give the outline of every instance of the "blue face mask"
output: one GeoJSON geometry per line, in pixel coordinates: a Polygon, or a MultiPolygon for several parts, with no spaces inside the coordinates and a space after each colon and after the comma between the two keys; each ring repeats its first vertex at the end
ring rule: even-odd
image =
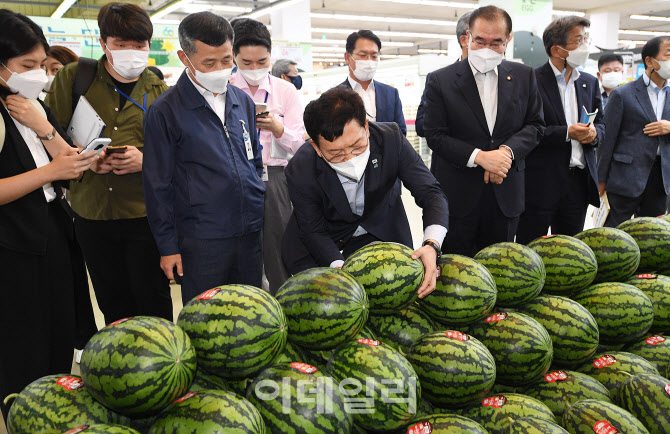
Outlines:
{"type": "Polygon", "coordinates": [[[300,90],[302,86],[302,78],[299,74],[298,76],[292,77],[293,76],[288,76],[288,77],[291,82],[296,88],[296,89],[300,90]]]}

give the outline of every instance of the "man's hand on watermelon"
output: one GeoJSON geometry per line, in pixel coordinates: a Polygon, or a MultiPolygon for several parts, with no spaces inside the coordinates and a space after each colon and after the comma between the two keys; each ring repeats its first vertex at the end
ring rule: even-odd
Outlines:
{"type": "Polygon", "coordinates": [[[422,298],[434,291],[436,287],[436,281],[438,276],[437,265],[437,254],[434,248],[429,245],[425,245],[415,251],[411,258],[414,259],[420,258],[424,265],[425,273],[424,280],[418,291],[418,297],[422,298]]]}

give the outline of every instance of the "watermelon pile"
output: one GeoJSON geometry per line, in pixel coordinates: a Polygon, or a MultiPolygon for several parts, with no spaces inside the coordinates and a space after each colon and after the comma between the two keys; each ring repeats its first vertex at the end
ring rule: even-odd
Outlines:
{"type": "Polygon", "coordinates": [[[82,356],[81,377],[70,375],[49,376],[37,380],[17,395],[7,420],[10,434],[41,432],[135,433],[214,432],[341,434],[354,433],[578,433],[670,433],[670,277],[670,223],[664,219],[641,218],[623,223],[618,229],[596,228],[573,236],[547,235],[528,244],[500,243],[482,249],[474,258],[446,254],[439,260],[436,290],[420,300],[416,296],[425,276],[422,261],[411,259],[412,249],[396,243],[374,243],[350,255],[342,269],[314,268],[289,278],[274,297],[258,288],[244,285],[224,285],[202,293],[184,306],[176,324],[151,316],[122,319],[100,330],[88,343],[82,356]]]}

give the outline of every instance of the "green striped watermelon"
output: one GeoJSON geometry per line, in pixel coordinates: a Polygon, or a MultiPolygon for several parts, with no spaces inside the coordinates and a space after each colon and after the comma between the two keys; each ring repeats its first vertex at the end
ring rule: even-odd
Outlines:
{"type": "Polygon", "coordinates": [[[522,417],[524,418],[517,419],[505,429],[504,434],[568,434],[562,427],[554,423],[541,419],[529,417],[522,417]]]}
{"type": "Polygon", "coordinates": [[[564,416],[564,427],[572,434],[650,434],[642,423],[634,416],[630,413],[613,404],[602,401],[588,399],[576,403],[570,407],[564,416]]]}
{"type": "Polygon", "coordinates": [[[89,434],[140,434],[140,432],[132,428],[126,426],[118,425],[97,424],[95,425],[84,425],[67,431],[62,434],[75,434],[82,433],[89,434]]]}
{"type": "Polygon", "coordinates": [[[637,273],[652,272],[657,270],[666,268],[670,262],[670,223],[662,219],[650,217],[640,217],[625,222],[619,225],[618,229],[622,230],[632,236],[640,248],[641,258],[637,273]]]}
{"type": "Polygon", "coordinates": [[[355,423],[362,428],[370,430],[394,430],[408,423],[417,411],[417,404],[421,394],[421,390],[416,373],[411,364],[398,352],[377,340],[360,339],[356,341],[347,342],[334,351],[328,364],[327,370],[340,385],[340,391],[350,400],[357,399],[358,403],[352,406],[355,423]]]}
{"type": "Polygon", "coordinates": [[[597,272],[594,283],[609,282],[619,282],[623,281],[634,274],[638,267],[640,262],[640,250],[637,244],[633,238],[625,232],[618,229],[606,227],[588,229],[575,235],[574,238],[582,241],[588,245],[595,255],[597,263],[597,272]]]}
{"type": "Polygon", "coordinates": [[[665,374],[665,378],[670,378],[670,364],[669,364],[666,369],[665,374]]]}
{"type": "Polygon", "coordinates": [[[474,325],[470,329],[470,333],[485,345],[496,361],[496,373],[498,382],[509,385],[518,385],[532,382],[542,377],[548,370],[552,361],[553,351],[552,341],[546,329],[538,322],[529,316],[516,312],[506,313],[502,312],[490,316],[474,325]]]}
{"type": "Polygon", "coordinates": [[[184,306],[178,317],[177,324],[185,330],[197,351],[199,367],[225,379],[243,379],[254,375],[267,366],[283,351],[287,338],[287,322],[280,305],[270,294],[256,287],[245,285],[225,285],[204,292],[184,306]]]}
{"type": "Polygon", "coordinates": [[[436,289],[430,294],[419,301],[419,306],[438,322],[455,326],[467,325],[477,321],[488,314],[494,308],[496,301],[496,287],[492,274],[480,263],[466,256],[448,254],[442,256],[438,263],[439,276],[436,285],[436,289]]]}
{"type": "Polygon", "coordinates": [[[617,401],[620,407],[624,408],[640,420],[645,426],[651,434],[666,434],[670,433],[670,380],[664,377],[658,375],[648,374],[638,374],[625,381],[617,391],[617,401]]]}
{"type": "Polygon", "coordinates": [[[608,389],[603,385],[588,375],[573,371],[554,371],[545,375],[544,378],[536,382],[524,389],[523,393],[539,400],[549,407],[559,421],[560,421],[568,407],[574,403],[586,399],[595,399],[607,402],[611,402],[608,389]]]}
{"type": "Polygon", "coordinates": [[[263,421],[260,413],[249,401],[231,392],[216,390],[206,390],[189,393],[178,399],[163,412],[159,416],[151,427],[149,434],[213,433],[266,434],[270,433],[263,421]]]}
{"type": "Polygon", "coordinates": [[[230,391],[231,389],[229,385],[221,378],[209,373],[203,369],[197,369],[195,377],[188,392],[192,392],[206,390],[223,390],[230,391]]]}
{"type": "Polygon", "coordinates": [[[597,273],[597,262],[594,253],[588,245],[582,241],[566,235],[549,235],[536,239],[528,244],[543,260],[546,271],[546,278],[542,293],[567,296],[572,293],[577,292],[589,286],[595,278],[597,273]]]}
{"type": "Polygon", "coordinates": [[[520,308],[521,312],[535,319],[545,328],[551,337],[553,346],[553,363],[567,367],[580,365],[589,359],[597,351],[599,340],[599,333],[597,323],[589,311],[578,303],[567,298],[558,296],[543,295],[520,308]]]}
{"type": "Polygon", "coordinates": [[[338,385],[312,365],[296,361],[291,363],[276,364],[263,370],[250,385],[247,392],[247,398],[259,410],[270,432],[275,433],[290,433],[303,432],[313,434],[329,433],[334,434],[349,433],[352,429],[352,415],[346,411],[345,399],[339,390],[338,385]]]}
{"type": "Polygon", "coordinates": [[[389,242],[380,242],[365,246],[358,250],[348,257],[342,267],[343,270],[351,274],[361,285],[367,294],[369,302],[369,311],[373,314],[383,314],[392,313],[408,306],[416,300],[418,295],[418,290],[424,279],[424,269],[423,262],[419,259],[411,259],[414,252],[411,248],[401,244],[389,242]]]}
{"type": "Polygon", "coordinates": [[[635,286],[648,296],[652,303],[654,314],[654,318],[651,330],[653,332],[670,332],[670,277],[662,275],[650,274],[640,274],[629,279],[626,283],[635,286]]]}
{"type": "Polygon", "coordinates": [[[419,309],[417,305],[413,304],[402,310],[392,314],[381,316],[369,316],[368,323],[375,331],[377,336],[385,343],[406,355],[410,348],[421,336],[432,332],[440,328],[426,313],[419,309]]]}
{"type": "Polygon", "coordinates": [[[275,364],[290,363],[296,361],[301,361],[306,360],[306,355],[304,350],[296,345],[294,345],[289,342],[287,342],[283,352],[272,363],[275,364]]]}
{"type": "Polygon", "coordinates": [[[290,328],[289,340],[293,343],[311,350],[326,350],[334,348],[355,336],[364,325],[369,314],[368,298],[363,288],[350,274],[338,269],[322,267],[310,269],[293,276],[286,281],[278,291],[276,296],[287,317],[290,328]]]}
{"type": "MultiPolygon", "coordinates": [[[[305,356],[304,360],[308,363],[318,368],[322,371],[324,370],[332,354],[333,350],[315,350],[313,351],[302,349],[302,352],[305,356]]],[[[355,336],[347,341],[353,341],[359,339],[367,339],[376,340],[377,338],[376,333],[371,330],[366,324],[355,336]]],[[[293,359],[297,361],[301,359],[293,359]]]]}
{"type": "Polygon", "coordinates": [[[8,415],[7,426],[9,434],[48,433],[58,433],[87,424],[114,423],[127,424],[128,419],[103,406],[90,395],[81,378],[75,375],[62,374],[45,376],[31,383],[23,389],[13,402],[8,415]]]}
{"type": "Polygon", "coordinates": [[[623,344],[636,341],[648,332],[654,319],[653,306],[651,301],[642,291],[631,285],[616,282],[596,284],[572,296],[573,300],[585,307],[593,316],[598,326],[601,344],[623,344]]]}
{"type": "Polygon", "coordinates": [[[656,367],[659,373],[663,374],[670,365],[670,337],[661,335],[652,335],[644,338],[637,342],[625,347],[625,351],[640,356],[656,367]]]}
{"type": "Polygon", "coordinates": [[[621,385],[626,380],[632,375],[643,373],[659,374],[656,368],[646,360],[633,354],[624,352],[613,352],[606,354],[599,354],[595,356],[591,362],[584,365],[578,369],[579,372],[587,374],[605,386],[610,392],[610,398],[614,398],[617,390],[621,385]]]}
{"type": "Polygon", "coordinates": [[[422,387],[423,396],[434,404],[451,408],[466,406],[483,398],[492,389],[496,376],[495,359],[482,343],[466,334],[456,331],[441,331],[424,335],[418,339],[407,355],[407,360],[411,363],[419,377],[422,387]]]}
{"type": "Polygon", "coordinates": [[[626,344],[617,344],[613,345],[605,344],[600,344],[598,347],[597,353],[606,353],[622,351],[626,344]]]}
{"type": "Polygon", "coordinates": [[[517,419],[525,417],[533,417],[555,423],[556,419],[550,409],[541,402],[534,398],[524,395],[512,393],[500,395],[492,395],[482,400],[481,404],[474,406],[463,412],[463,416],[470,418],[481,424],[487,430],[492,434],[501,433],[512,423],[517,419]]]}
{"type": "Polygon", "coordinates": [[[141,418],[157,414],[178,397],[187,392],[195,375],[196,367],[196,352],[187,334],[172,322],[157,317],[140,316],[119,320],[98,331],[89,341],[83,351],[80,366],[82,378],[92,396],[107,407],[126,415],[141,418]]]}
{"type": "Polygon", "coordinates": [[[474,258],[485,266],[492,273],[497,289],[497,300],[496,305],[500,308],[506,308],[519,306],[532,300],[539,295],[544,285],[546,274],[544,264],[540,256],[527,246],[521,244],[509,242],[503,242],[485,248],[476,254],[474,258]]]}
{"type": "Polygon", "coordinates": [[[415,418],[405,427],[396,431],[396,434],[423,434],[427,433],[434,434],[451,434],[456,433],[479,434],[488,434],[488,432],[479,424],[471,419],[462,416],[450,414],[433,414],[415,418]]]}

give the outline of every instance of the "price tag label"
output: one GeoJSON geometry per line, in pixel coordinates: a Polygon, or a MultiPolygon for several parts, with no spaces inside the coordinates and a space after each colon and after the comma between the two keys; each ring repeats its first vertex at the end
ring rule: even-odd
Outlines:
{"type": "Polygon", "coordinates": [[[357,339],[356,342],[359,343],[368,345],[373,346],[378,346],[382,343],[378,340],[370,339],[357,339]]]}
{"type": "Polygon", "coordinates": [[[506,404],[507,400],[508,399],[504,396],[493,396],[495,397],[490,397],[486,398],[482,401],[482,405],[486,407],[491,407],[500,408],[506,404]]]}
{"type": "Polygon", "coordinates": [[[85,386],[82,380],[78,378],[67,376],[63,376],[65,377],[61,377],[57,380],[57,384],[68,390],[77,390],[85,386]]]}
{"type": "Polygon", "coordinates": [[[489,316],[486,320],[487,323],[497,322],[505,320],[508,316],[508,314],[504,312],[500,313],[499,313],[489,316]]]}
{"type": "Polygon", "coordinates": [[[74,428],[63,433],[64,434],[77,434],[82,432],[86,430],[91,426],[88,425],[82,425],[82,426],[75,428],[74,428]]]}
{"type": "Polygon", "coordinates": [[[645,342],[650,345],[654,345],[654,346],[658,344],[666,341],[667,340],[663,337],[659,335],[653,335],[646,339],[645,342]]]}
{"type": "Polygon", "coordinates": [[[126,318],[120,319],[109,324],[109,326],[114,326],[125,322],[133,318],[134,317],[130,317],[126,318]]]}
{"type": "Polygon", "coordinates": [[[222,290],[219,288],[215,288],[206,291],[200,294],[197,299],[200,300],[207,300],[212,298],[222,290]]]}
{"type": "Polygon", "coordinates": [[[611,355],[605,355],[593,361],[593,366],[597,368],[597,369],[601,369],[611,365],[617,362],[615,357],[611,355]]]}
{"type": "Polygon", "coordinates": [[[456,331],[448,331],[445,333],[447,337],[456,339],[462,341],[467,341],[470,339],[469,335],[456,331]]]}
{"type": "Polygon", "coordinates": [[[658,276],[655,274],[640,274],[636,276],[639,279],[649,279],[647,280],[656,279],[658,276]]]}
{"type": "Polygon", "coordinates": [[[597,434],[620,434],[620,432],[607,421],[598,421],[594,426],[594,432],[597,434]]]}
{"type": "Polygon", "coordinates": [[[408,428],[407,434],[429,434],[433,432],[433,426],[431,422],[421,422],[408,428]]]}
{"type": "Polygon", "coordinates": [[[304,373],[311,374],[312,374],[318,371],[319,370],[315,367],[311,365],[304,363],[297,362],[293,362],[292,364],[291,362],[291,367],[300,371],[304,373]]]}
{"type": "Polygon", "coordinates": [[[558,370],[560,371],[555,371],[549,374],[545,375],[545,381],[551,383],[558,381],[562,381],[568,379],[568,374],[564,371],[558,370]]]}
{"type": "Polygon", "coordinates": [[[549,235],[545,235],[540,238],[545,239],[556,237],[556,235],[555,234],[551,234],[549,235]]]}
{"type": "Polygon", "coordinates": [[[173,402],[177,403],[180,403],[192,397],[197,395],[199,392],[195,391],[197,392],[192,392],[188,393],[175,401],[173,402]]]}

